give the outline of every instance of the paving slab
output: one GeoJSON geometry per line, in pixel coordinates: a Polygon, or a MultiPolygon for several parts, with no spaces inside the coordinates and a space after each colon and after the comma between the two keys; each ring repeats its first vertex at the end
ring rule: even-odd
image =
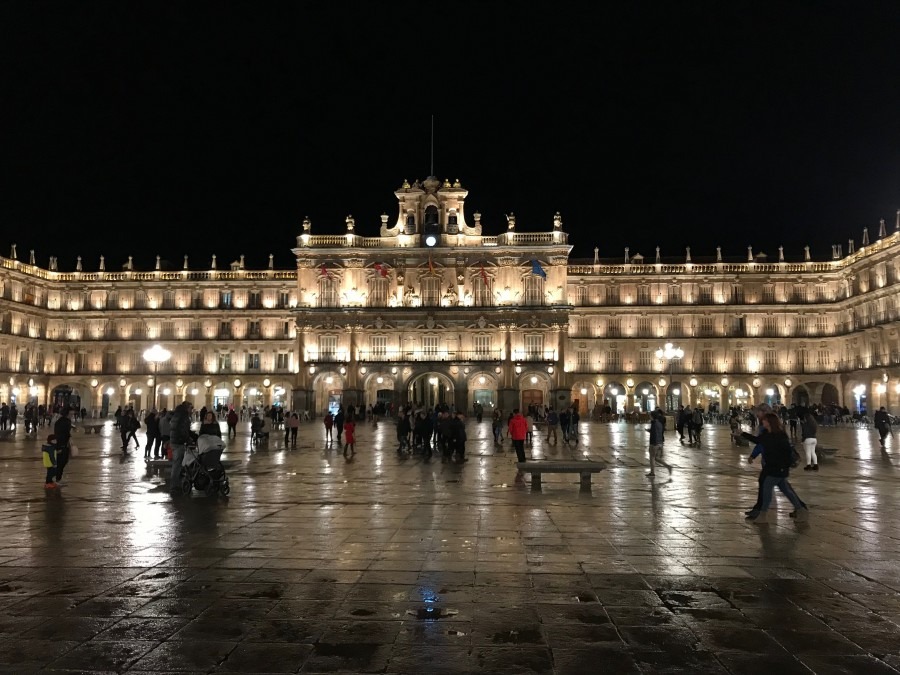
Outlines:
{"type": "Polygon", "coordinates": [[[779,496],[775,521],[765,527],[745,522],[743,512],[756,498],[758,466],[746,464],[747,448],[734,447],[727,426],[707,425],[700,448],[666,438],[666,456],[674,469],[648,478],[647,431],[640,425],[583,423],[577,444],[548,444],[540,436],[526,450],[533,459],[605,461],[587,494],[579,489],[578,475],[546,474],[540,493],[515,482],[515,452],[494,444],[489,423],[469,422],[466,463],[398,457],[392,424],[359,424],[356,456],[349,460],[325,444],[319,423],[303,424],[297,446],[287,449],[276,434],[263,448],[251,447],[247,428],[228,441],[230,496],[169,495],[160,471],[145,466],[142,456],[123,455],[111,429],[77,437],[81,455],[70,462],[61,487],[45,490],[38,441],[18,434],[0,447],[0,673],[308,673],[347,672],[522,673],[669,672],[888,673],[900,670],[900,492],[897,488],[900,449],[892,438],[883,452],[873,431],[849,427],[820,428],[820,443],[839,449],[816,472],[794,471],[790,480],[811,511],[809,522],[795,522],[779,496]]]}

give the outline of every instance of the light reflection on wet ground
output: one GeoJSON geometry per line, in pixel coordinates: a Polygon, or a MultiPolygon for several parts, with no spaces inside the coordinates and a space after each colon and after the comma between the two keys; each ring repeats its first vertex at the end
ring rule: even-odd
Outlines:
{"type": "Polygon", "coordinates": [[[777,523],[763,528],[745,523],[742,512],[755,501],[757,468],[745,462],[749,449],[731,446],[726,427],[706,427],[702,448],[683,446],[668,435],[665,454],[675,471],[647,478],[646,433],[641,426],[584,424],[578,444],[547,445],[537,433],[530,452],[535,458],[600,460],[609,468],[594,476],[591,494],[579,493],[577,475],[543,475],[543,493],[513,483],[515,455],[508,443],[496,448],[487,422],[469,425],[468,464],[397,458],[393,425],[359,425],[356,457],[351,462],[323,444],[320,424],[303,425],[297,449],[286,449],[276,434],[264,447],[251,449],[246,433],[230,443],[225,459],[242,462],[230,472],[231,497],[173,499],[153,488],[162,478],[145,470],[141,451],[124,458],[112,431],[76,438],[82,454],[71,462],[60,492],[44,492],[38,442],[22,438],[0,444],[0,672],[446,672],[598,672],[658,672],[666,668],[694,672],[892,672],[900,663],[900,587],[897,471],[900,453],[896,440],[881,452],[874,430],[821,429],[820,445],[839,449],[817,472],[794,471],[791,481],[813,512],[809,523],[794,523],[781,500],[777,523]]]}

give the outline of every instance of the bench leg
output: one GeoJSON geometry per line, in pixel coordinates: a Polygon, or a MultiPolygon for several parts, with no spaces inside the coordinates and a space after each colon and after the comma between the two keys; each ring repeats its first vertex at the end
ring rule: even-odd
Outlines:
{"type": "Polygon", "coordinates": [[[582,472],[580,475],[580,490],[583,491],[590,492],[591,488],[591,474],[588,472],[582,472]]]}
{"type": "Polygon", "coordinates": [[[532,491],[541,491],[542,488],[541,483],[541,473],[531,473],[531,483],[532,491]]]}

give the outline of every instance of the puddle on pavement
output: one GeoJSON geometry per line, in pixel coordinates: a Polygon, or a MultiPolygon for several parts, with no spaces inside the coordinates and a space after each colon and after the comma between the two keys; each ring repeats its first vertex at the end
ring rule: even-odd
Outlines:
{"type": "Polygon", "coordinates": [[[407,610],[406,614],[415,617],[419,620],[429,621],[454,616],[458,614],[458,610],[430,606],[416,609],[407,610]]]}

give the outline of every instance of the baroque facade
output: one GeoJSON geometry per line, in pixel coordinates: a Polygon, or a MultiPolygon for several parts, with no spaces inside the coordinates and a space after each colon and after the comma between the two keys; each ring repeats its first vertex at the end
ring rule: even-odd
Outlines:
{"type": "Polygon", "coordinates": [[[593,410],[605,404],[617,411],[688,404],[711,408],[769,401],[840,404],[852,409],[900,403],[900,307],[900,212],[891,235],[883,222],[873,242],[865,232],[859,249],[834,247],[832,260],[785,261],[780,250],[773,261],[748,249],[745,259],[692,260],[689,248],[680,261],[626,251],[620,259],[574,260],[559,213],[544,232],[520,232],[511,213],[501,234],[483,235],[480,213],[465,214],[466,191],[459,183],[429,178],[396,189],[397,217],[382,216],[379,236],[358,235],[354,218],[347,216],[345,235],[316,235],[307,218],[295,246],[296,268],[255,270],[246,269],[243,258],[219,270],[214,255],[207,270],[192,269],[186,257],[181,269],[134,270],[130,259],[121,271],[107,271],[102,257],[97,271],[59,271],[53,258],[47,268],[18,259],[14,245],[8,258],[0,258],[0,401],[78,404],[99,416],[128,401],[141,409],[190,399],[197,405],[281,405],[318,414],[337,403],[365,405],[379,401],[451,404],[469,411],[475,402],[508,410],[533,403],[593,410]],[[155,343],[171,351],[171,358],[157,365],[142,356],[155,343]],[[658,352],[669,342],[679,357],[667,358],[658,352]]]}

